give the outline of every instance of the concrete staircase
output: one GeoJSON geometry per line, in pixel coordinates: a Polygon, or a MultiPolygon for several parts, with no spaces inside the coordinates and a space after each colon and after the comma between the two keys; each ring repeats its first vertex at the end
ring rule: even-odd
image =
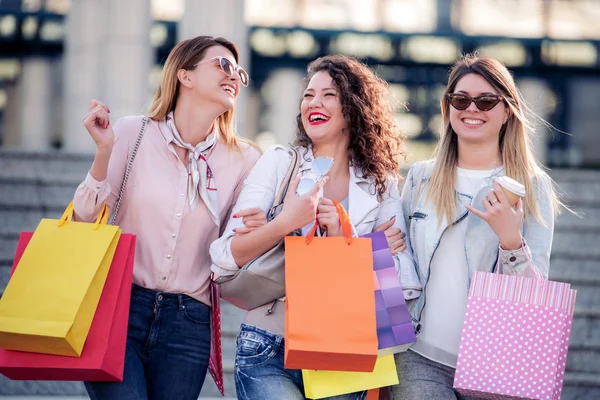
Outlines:
{"type": "Polygon", "coordinates": [[[559,170],[551,172],[552,176],[565,194],[565,198],[572,208],[579,216],[566,212],[557,218],[556,222],[551,261],[550,279],[559,281],[570,282],[578,292],[565,380],[562,399],[600,399],[600,171],[559,170]]]}
{"type": "MultiPolygon", "coordinates": [[[[569,400],[600,399],[600,171],[557,170],[551,174],[566,194],[566,198],[575,211],[580,212],[581,218],[567,213],[557,217],[551,265],[551,279],[569,282],[578,290],[576,312],[571,340],[563,398],[569,400]]],[[[75,189],[84,177],[91,164],[91,156],[44,153],[28,153],[0,150],[0,293],[7,284],[19,232],[34,230],[42,217],[59,218],[72,196],[75,189]]],[[[0,398],[33,398],[78,400],[86,395],[80,382],[52,382],[12,381],[0,375],[0,398]]],[[[243,313],[227,303],[222,302],[223,337],[226,398],[235,398],[233,367],[235,352],[235,340],[243,313]]],[[[216,398],[221,397],[211,379],[208,375],[200,398],[216,398]]]]}

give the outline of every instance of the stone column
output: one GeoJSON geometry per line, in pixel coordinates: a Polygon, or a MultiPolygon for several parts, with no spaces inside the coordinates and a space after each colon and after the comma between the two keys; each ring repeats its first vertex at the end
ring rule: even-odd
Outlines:
{"type": "MultiPolygon", "coordinates": [[[[546,120],[548,111],[552,105],[548,103],[548,99],[553,98],[550,94],[550,90],[547,85],[543,80],[534,78],[524,78],[518,80],[518,86],[521,93],[527,104],[535,114],[546,120]]],[[[548,160],[548,146],[551,133],[545,125],[539,121],[532,120],[536,136],[533,142],[533,150],[541,163],[546,164],[548,160]]]]}
{"type": "Polygon", "coordinates": [[[294,140],[297,127],[296,118],[299,112],[299,107],[303,88],[302,83],[304,76],[304,71],[297,69],[280,69],[271,74],[270,78],[266,81],[263,90],[268,97],[264,99],[267,105],[265,112],[267,131],[273,133],[276,137],[277,143],[286,145],[294,140]]]}
{"type": "Polygon", "coordinates": [[[50,148],[53,130],[52,123],[52,109],[53,93],[52,89],[53,67],[51,60],[39,56],[23,59],[21,72],[17,84],[19,109],[18,113],[19,133],[17,146],[29,150],[39,150],[44,151],[50,148]]]}
{"type": "Polygon", "coordinates": [[[65,150],[72,152],[92,152],[95,148],[94,143],[85,130],[82,121],[88,110],[90,101],[95,98],[102,101],[101,87],[99,78],[101,69],[108,63],[101,56],[102,50],[105,45],[103,41],[103,29],[111,25],[104,10],[104,2],[95,0],[78,0],[71,3],[71,8],[67,17],[67,34],[65,39],[64,66],[65,77],[64,102],[64,126],[63,143],[65,150]]]}
{"type": "Polygon", "coordinates": [[[20,146],[20,108],[21,102],[19,98],[19,92],[16,80],[15,82],[11,82],[6,85],[6,94],[7,98],[6,107],[4,110],[3,121],[3,139],[2,143],[3,147],[10,147],[12,148],[20,146]]]}
{"type": "Polygon", "coordinates": [[[104,39],[101,82],[104,100],[111,110],[111,120],[115,121],[119,118],[129,115],[146,113],[151,98],[149,76],[152,63],[153,50],[151,46],[149,33],[151,25],[150,2],[146,0],[106,0],[106,13],[110,28],[106,31],[104,39]]]}
{"type": "MultiPolygon", "coordinates": [[[[595,166],[600,165],[600,155],[598,151],[600,148],[600,136],[598,132],[600,124],[600,99],[597,94],[600,93],[600,82],[597,78],[589,77],[581,77],[583,78],[571,79],[568,84],[569,98],[571,102],[570,107],[570,113],[565,131],[573,135],[571,138],[571,145],[566,156],[566,162],[569,167],[580,167],[582,164],[588,166],[595,166]]],[[[559,132],[554,135],[565,135],[559,132]]]]}
{"type": "MultiPolygon", "coordinates": [[[[186,0],[184,14],[178,26],[178,39],[181,40],[201,35],[220,36],[232,41],[239,50],[239,64],[249,73],[252,85],[252,71],[250,71],[250,65],[248,39],[248,28],[244,19],[244,0],[186,0]]],[[[254,135],[246,131],[246,126],[248,94],[243,87],[237,100],[236,113],[237,131],[243,136],[250,137],[254,135]]]]}
{"type": "Polygon", "coordinates": [[[64,146],[67,151],[92,152],[96,147],[82,125],[82,120],[88,110],[90,100],[97,99],[106,103],[111,110],[111,121],[129,114],[140,114],[144,112],[149,101],[149,75],[152,51],[149,38],[150,22],[150,2],[143,0],[130,0],[126,2],[115,0],[80,0],[72,2],[68,19],[65,46],[65,127],[64,146]]]}

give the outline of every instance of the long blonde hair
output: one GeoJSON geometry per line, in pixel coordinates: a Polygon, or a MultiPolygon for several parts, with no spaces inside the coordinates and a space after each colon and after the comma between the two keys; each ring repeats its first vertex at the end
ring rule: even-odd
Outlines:
{"type": "MultiPolygon", "coordinates": [[[[180,69],[193,70],[195,64],[201,61],[204,56],[207,49],[213,46],[222,46],[228,49],[233,55],[237,63],[238,60],[238,51],[235,45],[231,42],[221,37],[203,36],[199,36],[194,38],[181,41],[170,52],[164,66],[162,73],[161,81],[148,112],[148,117],[154,120],[161,120],[165,118],[169,112],[174,111],[179,93],[179,82],[177,74],[180,69]]],[[[234,114],[234,110],[232,109],[227,111],[218,117],[217,121],[220,131],[226,145],[230,148],[239,148],[239,141],[233,126],[234,114]]]]}
{"type": "MultiPolygon", "coordinates": [[[[444,126],[435,153],[435,160],[426,199],[435,205],[439,223],[445,215],[447,222],[451,225],[458,212],[458,202],[455,190],[458,158],[458,138],[450,123],[450,105],[446,95],[454,92],[457,82],[466,75],[474,73],[484,78],[505,100],[505,104],[511,111],[506,123],[502,126],[499,137],[499,144],[505,175],[510,177],[524,184],[526,191],[524,206],[526,216],[532,216],[543,224],[534,188],[534,181],[542,175],[546,175],[532,150],[531,141],[535,134],[530,118],[542,119],[529,110],[517,88],[512,75],[502,63],[494,58],[468,54],[454,63],[450,72],[447,86],[441,101],[441,108],[444,126]]],[[[553,186],[552,191],[552,204],[555,214],[559,212],[562,205],[553,186]]]]}

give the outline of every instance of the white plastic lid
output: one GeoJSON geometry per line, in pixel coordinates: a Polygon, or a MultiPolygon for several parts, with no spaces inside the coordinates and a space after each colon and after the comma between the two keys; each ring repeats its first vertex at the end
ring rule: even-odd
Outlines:
{"type": "Polygon", "coordinates": [[[503,187],[509,191],[517,195],[517,196],[524,197],[526,193],[525,186],[515,180],[511,178],[506,176],[501,176],[503,177],[498,178],[497,182],[503,187]]]}

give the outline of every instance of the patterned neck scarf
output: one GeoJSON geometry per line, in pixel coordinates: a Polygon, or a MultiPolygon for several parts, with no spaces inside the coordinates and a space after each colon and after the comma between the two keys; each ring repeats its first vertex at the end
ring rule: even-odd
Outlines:
{"type": "Polygon", "coordinates": [[[188,172],[188,198],[191,211],[194,212],[201,198],[204,202],[211,215],[212,220],[217,226],[221,226],[218,213],[219,209],[218,195],[215,181],[210,167],[207,162],[207,158],[211,150],[217,142],[219,134],[218,126],[215,123],[213,131],[206,139],[195,147],[183,140],[175,125],[173,111],[166,116],[166,125],[170,129],[173,136],[173,143],[177,146],[188,150],[189,160],[187,168],[188,172]]]}

